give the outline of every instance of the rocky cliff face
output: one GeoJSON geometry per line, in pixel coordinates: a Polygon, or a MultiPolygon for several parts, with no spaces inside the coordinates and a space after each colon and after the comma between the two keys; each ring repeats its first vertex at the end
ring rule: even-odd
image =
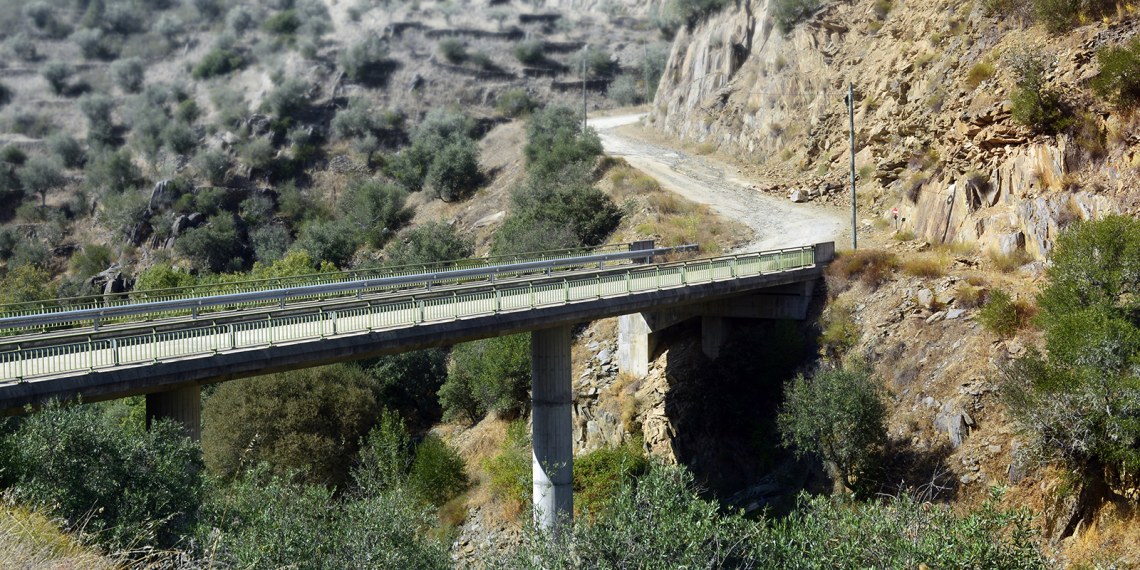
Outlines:
{"type": "Polygon", "coordinates": [[[935,241],[965,241],[1008,252],[1022,247],[1038,259],[1047,255],[1058,232],[1074,220],[1118,212],[1135,212],[1138,202],[1129,185],[1137,178],[1132,164],[1138,157],[1132,123],[1092,96],[1086,84],[1097,72],[1095,49],[1131,38],[1138,25],[1132,22],[1094,23],[1057,38],[986,15],[980,3],[897,2],[890,6],[871,0],[829,4],[786,35],[775,28],[770,0],[745,1],[677,34],[649,119],[651,125],[686,142],[710,146],[743,162],[756,162],[775,190],[806,199],[828,196],[817,189],[850,185],[848,112],[844,101],[849,81],[854,86],[857,172],[861,218],[886,218],[898,207],[900,228],[935,241]],[[1058,59],[1049,81],[1076,120],[1067,132],[1048,137],[1013,123],[1010,111],[1016,78],[1001,55],[1023,45],[1038,46],[1058,59]]]}

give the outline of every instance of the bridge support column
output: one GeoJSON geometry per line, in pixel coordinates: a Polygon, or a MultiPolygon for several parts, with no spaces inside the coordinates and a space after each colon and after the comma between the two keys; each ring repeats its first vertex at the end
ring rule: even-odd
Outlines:
{"type": "Polygon", "coordinates": [[[531,332],[533,450],[532,463],[533,501],[537,525],[545,529],[553,529],[571,520],[573,515],[573,499],[572,492],[573,470],[571,354],[571,326],[563,326],[531,332]]]}
{"type": "Polygon", "coordinates": [[[731,324],[728,317],[715,316],[701,316],[701,325],[702,351],[709,358],[715,360],[719,355],[720,349],[727,340],[730,334],[731,328],[731,324]]]}
{"type": "Polygon", "coordinates": [[[179,422],[183,425],[183,433],[193,441],[200,441],[201,387],[196,385],[168,391],[148,394],[145,396],[146,418],[148,429],[153,419],[160,418],[169,418],[179,422]]]}
{"type": "Polygon", "coordinates": [[[648,374],[649,364],[657,339],[644,314],[640,313],[619,316],[618,325],[619,338],[618,345],[618,357],[619,371],[623,374],[639,377],[648,374]]]}

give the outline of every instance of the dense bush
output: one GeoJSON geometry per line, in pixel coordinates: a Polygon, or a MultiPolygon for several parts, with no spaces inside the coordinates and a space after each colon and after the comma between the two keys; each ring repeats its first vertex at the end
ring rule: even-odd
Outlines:
{"type": "Polygon", "coordinates": [[[249,114],[248,104],[241,93],[225,86],[220,86],[211,91],[211,102],[218,114],[219,123],[230,128],[236,128],[249,114]]]}
{"type": "Polygon", "coordinates": [[[640,104],[643,100],[642,95],[642,91],[638,86],[637,79],[629,75],[621,75],[612,82],[607,92],[607,96],[615,101],[619,106],[625,107],[640,104]]]}
{"type": "Polygon", "coordinates": [[[161,134],[161,139],[163,144],[171,153],[181,155],[188,155],[197,147],[197,140],[191,128],[184,123],[176,121],[172,121],[166,125],[161,134]]]}
{"type": "Polygon", "coordinates": [[[440,402],[448,418],[466,418],[471,421],[477,421],[490,411],[502,416],[508,416],[517,412],[526,400],[531,378],[530,362],[530,335],[526,333],[471,342],[458,345],[452,351],[452,364],[446,383],[440,388],[440,402]]]}
{"type": "MultiPolygon", "coordinates": [[[[11,267],[0,280],[0,304],[8,304],[38,301],[55,298],[56,293],[50,283],[51,277],[47,270],[41,265],[23,264],[11,267]]],[[[0,447],[0,457],[4,452],[0,447]]]]}
{"type": "Polygon", "coordinates": [[[136,186],[141,178],[141,170],[133,163],[129,150],[124,149],[114,152],[107,152],[97,155],[87,163],[85,170],[87,187],[104,194],[111,193],[121,193],[136,186]]]}
{"type": "Polygon", "coordinates": [[[1051,69],[1055,66],[1056,58],[1038,50],[1019,48],[1007,52],[1005,60],[1017,77],[1016,84],[1018,90],[1012,94],[1012,117],[1017,123],[1050,133],[1055,133],[1066,127],[1071,121],[1063,111],[1059,94],[1046,86],[1046,78],[1051,69]]]}
{"type": "Polygon", "coordinates": [[[778,418],[779,427],[785,446],[793,447],[799,455],[813,454],[833,465],[840,479],[847,488],[854,489],[853,478],[862,476],[874,469],[882,448],[887,442],[887,407],[884,389],[867,368],[849,369],[819,369],[809,377],[800,375],[786,385],[784,392],[784,402],[778,418]]]}
{"type": "Polygon", "coordinates": [[[188,230],[178,237],[174,244],[175,251],[180,255],[189,259],[195,267],[212,272],[231,271],[240,270],[243,264],[241,257],[243,248],[240,235],[232,214],[225,211],[209,218],[207,224],[188,230]]]}
{"type": "Polygon", "coordinates": [[[408,194],[399,187],[383,183],[378,180],[367,180],[349,184],[338,204],[343,215],[344,221],[360,236],[360,240],[378,248],[383,246],[399,227],[411,219],[414,210],[406,206],[408,194]]]}
{"type": "Polygon", "coordinates": [[[51,252],[47,244],[42,241],[36,240],[21,240],[14,248],[8,262],[8,268],[27,267],[31,267],[48,268],[51,260],[51,252]]]}
{"type": "Polygon", "coordinates": [[[292,237],[287,229],[279,225],[269,224],[252,230],[249,235],[250,246],[253,250],[254,256],[257,261],[264,263],[271,263],[282,258],[292,243],[292,237]]]}
{"type": "Polygon", "coordinates": [[[665,11],[669,18],[676,21],[692,24],[718,11],[728,4],[728,0],[670,0],[666,5],[665,11]]]}
{"type": "Polygon", "coordinates": [[[339,59],[339,63],[349,78],[358,81],[368,78],[374,72],[376,67],[388,56],[387,46],[374,37],[366,41],[354,44],[347,49],[339,59]]]}
{"type": "Polygon", "coordinates": [[[251,172],[258,171],[268,168],[272,163],[276,155],[276,151],[270,139],[258,137],[250,140],[240,148],[239,153],[243,162],[250,167],[251,172]]]}
{"type": "Polygon", "coordinates": [[[79,98],[77,105],[80,111],[88,120],[87,128],[88,132],[87,139],[90,146],[112,146],[116,139],[111,118],[111,114],[115,106],[113,101],[104,94],[85,94],[79,98]]]}
{"type": "Polygon", "coordinates": [[[40,194],[41,198],[41,206],[46,206],[46,195],[50,191],[63,186],[66,180],[59,163],[53,158],[37,156],[28,160],[17,172],[21,184],[25,191],[40,194]]]}
{"type": "Polygon", "coordinates": [[[239,35],[243,34],[246,31],[255,27],[255,21],[253,12],[248,6],[242,5],[237,5],[230,9],[226,16],[226,25],[228,29],[239,35]]]}
{"type": "Polygon", "coordinates": [[[38,58],[38,54],[35,42],[25,33],[21,32],[9,38],[6,43],[7,48],[18,58],[25,61],[33,61],[38,58]]]}
{"type": "Polygon", "coordinates": [[[71,78],[74,74],[74,69],[67,63],[60,61],[49,61],[40,68],[40,74],[46,81],[51,92],[57,95],[62,94],[71,78]]]}
{"type": "Polygon", "coordinates": [[[1036,351],[1003,367],[1006,379],[1001,388],[1011,415],[1018,421],[1028,439],[1026,450],[1033,460],[1062,463],[1081,480],[1101,480],[1105,477],[1137,472],[1140,467],[1140,394],[1133,369],[1140,352],[1140,331],[1133,318],[1139,301],[1130,294],[1140,280],[1140,223],[1128,216],[1110,216],[1098,221],[1079,221],[1058,237],[1047,268],[1048,282],[1038,298],[1038,322],[1044,330],[1047,358],[1036,351]]]}
{"type": "Polygon", "coordinates": [[[488,476],[491,490],[500,501],[509,505],[517,505],[528,509],[532,498],[532,464],[533,452],[531,442],[530,431],[525,420],[520,419],[512,422],[507,426],[506,436],[493,456],[486,458],[481,465],[488,476]]]}
{"type": "Polygon", "coordinates": [[[6,106],[11,103],[11,102],[14,97],[14,93],[10,87],[3,83],[0,83],[0,108],[6,106]]]}
{"type": "Polygon", "coordinates": [[[118,60],[111,64],[110,69],[111,79],[126,93],[137,93],[142,89],[145,73],[142,59],[135,57],[118,60]]]}
{"type": "Polygon", "coordinates": [[[458,230],[454,225],[437,221],[430,221],[404,233],[384,249],[387,265],[396,266],[419,264],[428,264],[443,261],[466,259],[474,255],[474,245],[471,239],[460,236],[458,230]]]}
{"type": "Polygon", "coordinates": [[[433,348],[379,357],[358,362],[375,378],[378,385],[378,399],[385,408],[399,411],[400,415],[418,426],[426,426],[438,421],[442,412],[436,393],[447,377],[447,349],[433,348]]]}
{"type": "Polygon", "coordinates": [[[0,475],[18,500],[44,509],[61,518],[73,530],[82,530],[99,543],[114,549],[171,546],[192,526],[203,492],[198,446],[182,435],[182,426],[169,421],[156,421],[146,430],[140,421],[122,425],[112,424],[92,405],[61,406],[53,404],[25,418],[0,444],[0,475]]]}
{"type": "Polygon", "coordinates": [[[215,76],[229,73],[236,70],[241,69],[244,65],[244,60],[240,55],[230,50],[215,48],[206,54],[192,70],[191,75],[194,79],[208,79],[215,76]]]}
{"type": "Polygon", "coordinates": [[[21,166],[27,161],[27,155],[25,151],[19,147],[14,145],[9,145],[0,150],[0,160],[8,164],[15,166],[21,166]]]}
{"type": "Polygon", "coordinates": [[[366,136],[381,126],[381,119],[372,111],[370,102],[367,98],[358,97],[350,99],[348,108],[337,112],[330,126],[335,136],[344,139],[358,138],[366,136]]]}
{"type": "Polygon", "coordinates": [[[22,12],[24,16],[30,20],[36,28],[44,31],[54,19],[54,13],[51,5],[41,0],[38,0],[24,5],[22,12]]]}
{"type": "Polygon", "coordinates": [[[151,29],[153,33],[164,41],[169,48],[173,48],[178,45],[185,31],[185,26],[181,19],[171,14],[164,14],[156,20],[151,29]]]}
{"type": "Polygon", "coordinates": [[[591,170],[587,165],[580,164],[563,169],[559,176],[543,178],[533,176],[512,191],[510,214],[494,237],[493,250],[497,255],[602,244],[621,221],[621,211],[604,192],[593,186],[591,170]]]}
{"type": "Polygon", "coordinates": [[[268,94],[263,104],[265,108],[279,117],[287,117],[305,109],[309,103],[308,99],[309,83],[302,79],[291,77],[285,79],[268,94]]]}
{"type": "Polygon", "coordinates": [[[243,465],[256,465],[266,461],[274,474],[287,475],[301,469],[300,477],[308,482],[340,487],[346,484],[361,440],[372,428],[381,412],[376,397],[376,381],[357,366],[333,365],[268,375],[225,383],[205,401],[203,409],[203,452],[207,466],[213,474],[229,477],[242,473],[243,465]]]}
{"type": "Polygon", "coordinates": [[[580,74],[584,65],[597,74],[602,75],[608,75],[617,69],[618,65],[609,51],[597,46],[590,46],[588,50],[575,52],[567,59],[567,64],[570,69],[580,74]]]}
{"type": "Polygon", "coordinates": [[[695,568],[749,568],[757,566],[759,555],[748,541],[754,526],[738,514],[721,515],[717,502],[701,499],[691,473],[683,467],[657,466],[635,481],[624,479],[614,500],[590,519],[578,519],[569,530],[560,533],[528,532],[524,537],[524,542],[505,567],[518,569],[627,568],[654,569],[695,568]]]}
{"type": "Polygon", "coordinates": [[[76,44],[85,59],[96,59],[108,56],[108,49],[104,40],[104,32],[99,28],[84,28],[74,32],[69,39],[76,44]]]}
{"type": "Polygon", "coordinates": [[[549,106],[531,115],[526,124],[527,140],[524,150],[527,171],[531,176],[548,177],[557,174],[566,166],[576,162],[592,164],[594,159],[603,152],[600,140],[593,128],[583,132],[582,120],[573,109],[563,106],[549,106]]]}
{"type": "Polygon", "coordinates": [[[522,64],[533,65],[539,64],[545,61],[544,47],[542,41],[537,39],[530,39],[519,42],[513,50],[514,55],[522,64]]]}
{"type": "Polygon", "coordinates": [[[503,93],[497,104],[497,108],[503,115],[513,118],[523,116],[531,112],[538,107],[538,102],[532,98],[524,89],[512,89],[503,93]]]}
{"type": "Polygon", "coordinates": [[[1024,300],[1015,300],[1006,292],[998,288],[990,292],[988,300],[979,312],[977,318],[978,322],[988,330],[1002,336],[1012,336],[1021,328],[1028,324],[1032,310],[1031,306],[1024,300]]]}
{"type": "Polygon", "coordinates": [[[433,194],[448,202],[453,201],[477,186],[481,179],[478,160],[479,150],[474,141],[464,136],[451,135],[439,149],[426,173],[425,182],[433,189],[433,194]]]}
{"type": "Polygon", "coordinates": [[[130,242],[133,238],[138,237],[138,229],[147,220],[148,201],[142,194],[132,188],[124,191],[107,193],[103,201],[103,208],[99,215],[100,222],[107,228],[115,232],[116,237],[125,242],[130,242]]]}
{"type": "Polygon", "coordinates": [[[142,20],[137,9],[127,2],[117,2],[106,5],[103,15],[103,22],[111,32],[117,33],[125,36],[142,30],[142,20]]]}
{"type": "Polygon", "coordinates": [[[88,244],[82,250],[73,255],[69,264],[71,269],[75,275],[80,277],[85,278],[95,275],[109,267],[113,259],[112,251],[108,245],[88,244]]]}
{"type": "Polygon", "coordinates": [[[820,0],[778,0],[775,5],[774,10],[774,18],[780,31],[785,34],[791,31],[796,25],[810,17],[821,5],[820,0]]]}
{"type": "Polygon", "coordinates": [[[661,78],[663,74],[668,60],[670,48],[670,44],[662,42],[658,42],[647,47],[644,58],[638,65],[643,81],[645,81],[648,88],[648,92],[646,96],[646,101],[653,101],[661,78]]]}
{"type": "Polygon", "coordinates": [[[51,153],[65,166],[69,168],[78,168],[82,167],[86,159],[86,154],[81,144],[69,134],[65,132],[60,132],[47,138],[45,144],[51,153]]]}
{"type": "Polygon", "coordinates": [[[224,151],[218,150],[200,150],[194,159],[193,165],[198,174],[215,186],[220,185],[225,181],[226,175],[231,163],[229,156],[224,151]]]}
{"type": "Polygon", "coordinates": [[[409,475],[410,488],[424,501],[437,507],[441,506],[467,489],[469,481],[464,460],[455,449],[439,438],[429,434],[415,449],[415,456],[409,475]]]}
{"type": "Polygon", "coordinates": [[[304,226],[291,247],[292,251],[306,251],[316,263],[326,261],[338,267],[344,267],[356,252],[358,244],[355,238],[357,234],[357,229],[346,222],[336,221],[312,221],[304,226]]]}
{"type": "Polygon", "coordinates": [[[1097,51],[1097,59],[1101,70],[1091,83],[1092,88],[1100,98],[1106,100],[1119,107],[1131,107],[1140,102],[1140,80],[1135,71],[1140,65],[1140,38],[1135,37],[1124,47],[1106,47],[1097,51]]]}
{"type": "Polygon", "coordinates": [[[607,515],[607,510],[617,498],[623,487],[649,471],[651,464],[636,441],[620,446],[607,446],[576,457],[573,466],[573,483],[575,510],[594,518],[607,515]]]}
{"type": "Polygon", "coordinates": [[[463,44],[460,40],[453,38],[446,38],[439,43],[439,52],[450,62],[456,64],[461,63],[467,59],[467,53],[463,44]]]}

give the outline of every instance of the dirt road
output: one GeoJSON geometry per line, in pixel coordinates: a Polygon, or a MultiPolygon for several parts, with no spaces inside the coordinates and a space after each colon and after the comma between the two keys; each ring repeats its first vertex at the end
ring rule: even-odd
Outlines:
{"type": "Polygon", "coordinates": [[[746,182],[734,176],[736,169],[707,158],[695,157],[683,152],[634,139],[616,132],[617,127],[637,122],[643,115],[623,115],[588,120],[588,124],[597,130],[607,154],[625,158],[630,164],[652,176],[665,188],[696,202],[707,205],[718,213],[747,225],[754,230],[754,238],[740,251],[760,251],[836,240],[837,246],[850,239],[850,218],[837,210],[813,204],[799,204],[759,193],[743,186],[746,182]]]}

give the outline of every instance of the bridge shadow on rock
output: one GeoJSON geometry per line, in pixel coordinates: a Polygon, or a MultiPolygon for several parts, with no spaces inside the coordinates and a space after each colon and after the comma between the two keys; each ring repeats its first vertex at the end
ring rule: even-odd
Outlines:
{"type": "Polygon", "coordinates": [[[678,461],[688,467],[714,496],[723,499],[759,482],[776,472],[782,473],[779,493],[793,497],[804,485],[804,465],[796,466],[792,453],[781,446],[776,420],[784,382],[814,364],[809,344],[811,324],[792,321],[736,321],[731,338],[722,346],[717,360],[711,360],[701,351],[700,318],[689,322],[667,331],[661,341],[662,348],[668,349],[666,372],[671,388],[665,399],[665,412],[675,426],[674,450],[678,461]]]}

